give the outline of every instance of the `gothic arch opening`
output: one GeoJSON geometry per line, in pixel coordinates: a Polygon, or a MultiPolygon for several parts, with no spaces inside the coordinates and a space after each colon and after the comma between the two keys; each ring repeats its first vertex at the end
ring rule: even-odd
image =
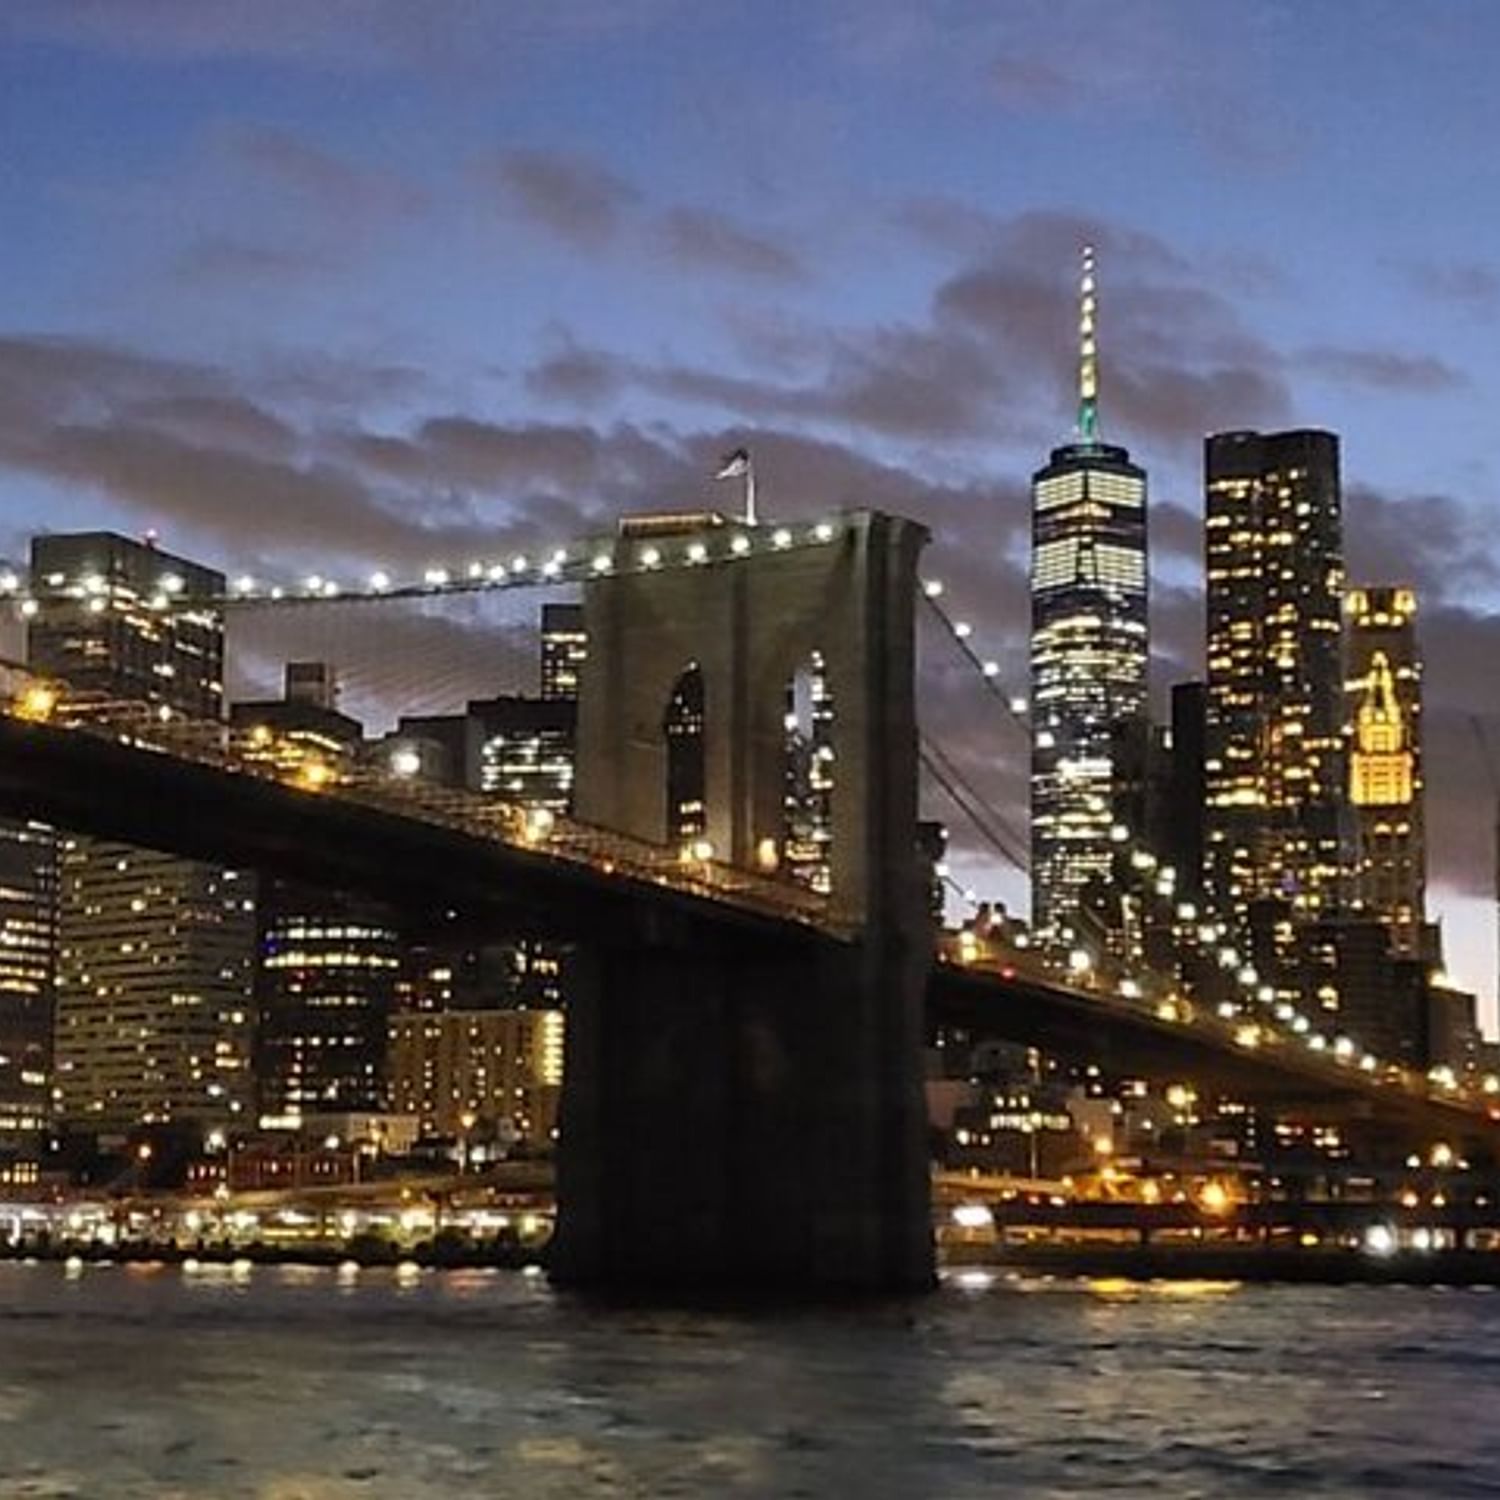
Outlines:
{"type": "Polygon", "coordinates": [[[781,865],[785,874],[825,896],[831,892],[833,808],[835,778],[834,709],[825,660],[821,652],[813,649],[798,665],[786,684],[781,865]]]}
{"type": "Polygon", "coordinates": [[[705,727],[706,696],[703,674],[697,662],[690,662],[673,683],[663,717],[662,729],[666,750],[666,817],[665,840],[695,853],[705,838],[707,829],[705,727]]]}

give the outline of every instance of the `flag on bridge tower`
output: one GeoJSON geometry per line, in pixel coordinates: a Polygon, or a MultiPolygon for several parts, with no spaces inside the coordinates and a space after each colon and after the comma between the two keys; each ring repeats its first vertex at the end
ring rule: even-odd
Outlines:
{"type": "Polygon", "coordinates": [[[742,446],[724,456],[713,477],[717,480],[722,480],[741,477],[745,479],[744,519],[747,525],[757,525],[755,479],[751,457],[748,449],[742,446]]]}

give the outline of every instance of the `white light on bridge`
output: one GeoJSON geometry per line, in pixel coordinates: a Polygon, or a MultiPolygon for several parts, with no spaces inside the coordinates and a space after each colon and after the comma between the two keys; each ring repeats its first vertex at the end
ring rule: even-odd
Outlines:
{"type": "Polygon", "coordinates": [[[234,587],[237,593],[244,594],[254,593],[255,588],[255,579],[249,575],[241,575],[236,579],[234,587]]]}
{"type": "Polygon", "coordinates": [[[511,572],[518,575],[523,573],[527,570],[528,564],[527,558],[523,555],[516,555],[511,562],[511,572]]]}
{"type": "Polygon", "coordinates": [[[0,573],[0,591],[7,594],[14,593],[18,586],[18,576],[13,572],[0,573]]]}
{"type": "Polygon", "coordinates": [[[953,632],[956,637],[961,640],[966,639],[972,635],[972,625],[965,621],[957,621],[953,627],[953,632]]]}
{"type": "Polygon", "coordinates": [[[952,1211],[953,1222],[961,1228],[972,1229],[982,1229],[992,1227],[994,1222],[993,1213],[985,1204],[958,1204],[952,1211]]]}
{"type": "Polygon", "coordinates": [[[687,549],[687,559],[690,564],[701,564],[707,560],[707,547],[701,542],[693,542],[687,549]]]}
{"type": "Polygon", "coordinates": [[[834,528],[830,523],[821,522],[814,529],[814,536],[818,542],[826,542],[831,540],[834,534],[834,528]]]}
{"type": "Polygon", "coordinates": [[[340,591],[338,584],[332,580],[326,580],[323,586],[322,592],[325,597],[336,597],[340,591]]]}
{"type": "Polygon", "coordinates": [[[388,574],[383,571],[377,571],[370,577],[370,587],[377,592],[382,592],[389,588],[391,580],[388,574]]]}
{"type": "Polygon", "coordinates": [[[470,579],[479,580],[485,575],[485,567],[483,563],[479,561],[473,561],[468,566],[468,575],[470,579]]]}
{"type": "Polygon", "coordinates": [[[1009,702],[1009,707],[1012,712],[1019,715],[1024,714],[1028,711],[1028,699],[1018,696],[1012,698],[1009,702]]]}
{"type": "Polygon", "coordinates": [[[742,534],[738,534],[731,540],[731,552],[737,556],[743,556],[750,551],[751,544],[749,538],[742,534]]]}
{"type": "Polygon", "coordinates": [[[446,586],[451,579],[448,570],[441,568],[429,568],[424,573],[424,583],[429,586],[438,587],[446,586]]]}
{"type": "Polygon", "coordinates": [[[649,546],[641,552],[641,561],[643,568],[650,570],[659,567],[662,561],[659,549],[653,546],[649,546]]]}
{"type": "Polygon", "coordinates": [[[937,598],[941,596],[944,590],[944,586],[941,581],[934,579],[924,581],[923,588],[925,595],[929,598],[937,598]]]}
{"type": "Polygon", "coordinates": [[[601,575],[610,572],[613,566],[613,560],[610,554],[602,551],[593,558],[592,565],[594,572],[601,575]]]}
{"type": "Polygon", "coordinates": [[[987,660],[982,663],[981,671],[986,678],[993,678],[998,676],[1000,671],[1000,667],[998,662],[993,660],[987,660]]]}
{"type": "Polygon", "coordinates": [[[772,543],[775,548],[780,549],[788,548],[792,542],[792,533],[787,529],[783,527],[777,529],[772,536],[772,543]]]}
{"type": "Polygon", "coordinates": [[[22,601],[20,607],[20,612],[24,618],[29,618],[34,617],[38,612],[39,606],[36,600],[31,598],[27,598],[22,601]]]}

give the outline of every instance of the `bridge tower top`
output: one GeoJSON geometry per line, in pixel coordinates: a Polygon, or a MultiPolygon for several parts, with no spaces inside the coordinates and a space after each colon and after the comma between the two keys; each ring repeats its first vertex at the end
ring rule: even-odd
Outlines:
{"type": "Polygon", "coordinates": [[[817,653],[835,707],[832,730],[831,901],[835,917],[859,929],[894,919],[902,929],[921,908],[923,888],[917,861],[917,728],[915,694],[915,619],[918,557],[929,533],[913,521],[873,511],[852,511],[819,527],[820,547],[776,547],[774,529],[762,527],[753,551],[747,539],[733,568],[712,564],[725,550],[723,529],[673,537],[673,547],[703,558],[702,566],[655,570],[652,539],[623,526],[613,570],[586,583],[583,609],[590,647],[580,686],[577,806],[581,819],[650,840],[667,836],[668,754],[664,718],[676,684],[693,667],[701,678],[704,834],[716,858],[763,872],[779,840],[784,812],[786,690],[799,665],[817,653]]]}

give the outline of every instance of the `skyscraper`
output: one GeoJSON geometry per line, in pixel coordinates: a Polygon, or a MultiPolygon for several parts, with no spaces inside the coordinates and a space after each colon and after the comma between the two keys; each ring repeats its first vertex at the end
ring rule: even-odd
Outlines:
{"type": "Polygon", "coordinates": [[[1241,430],[1209,436],[1205,445],[1207,658],[1208,691],[1205,736],[1207,894],[1219,918],[1251,943],[1259,966],[1291,962],[1294,924],[1335,914],[1342,906],[1350,859],[1344,756],[1343,571],[1338,439],[1328,431],[1300,430],[1269,434],[1241,430]]]}
{"type": "Polygon", "coordinates": [[[587,637],[584,626],[582,605],[571,603],[549,603],[542,606],[541,631],[540,695],[544,700],[577,700],[580,673],[587,654],[587,637]]]}
{"type": "Polygon", "coordinates": [[[1416,597],[1410,588],[1394,586],[1351,587],[1346,596],[1350,722],[1349,793],[1354,812],[1357,856],[1353,895],[1358,910],[1386,924],[1392,952],[1403,957],[1426,954],[1424,801],[1421,750],[1421,667],[1416,638],[1416,597]]]}
{"type": "Polygon", "coordinates": [[[52,829],[33,823],[0,821],[0,1159],[8,1149],[33,1147],[49,1121],[57,912],[56,837],[52,829]]]}
{"type": "Polygon", "coordinates": [[[1081,284],[1078,440],[1053,450],[1048,464],[1033,476],[1031,687],[1033,741],[1031,774],[1033,923],[1045,941],[1063,941],[1089,881],[1107,877],[1111,862],[1112,737],[1118,724],[1146,712],[1148,672],[1146,476],[1123,448],[1100,441],[1096,331],[1096,293],[1093,251],[1085,248],[1081,284]]]}
{"type": "MultiPolygon", "coordinates": [[[[59,1111],[63,1120],[109,1134],[124,1133],[139,1124],[181,1119],[229,1122],[243,1117],[249,1102],[250,987],[255,926],[253,881],[232,871],[120,844],[67,836],[60,851],[55,1060],[59,1111]]],[[[148,704],[160,711],[216,721],[223,716],[223,628],[210,600],[224,592],[223,575],[111,532],[40,536],[32,546],[32,594],[37,604],[28,629],[28,658],[33,669],[66,683],[60,712],[82,716],[118,704],[148,704]]]]}

